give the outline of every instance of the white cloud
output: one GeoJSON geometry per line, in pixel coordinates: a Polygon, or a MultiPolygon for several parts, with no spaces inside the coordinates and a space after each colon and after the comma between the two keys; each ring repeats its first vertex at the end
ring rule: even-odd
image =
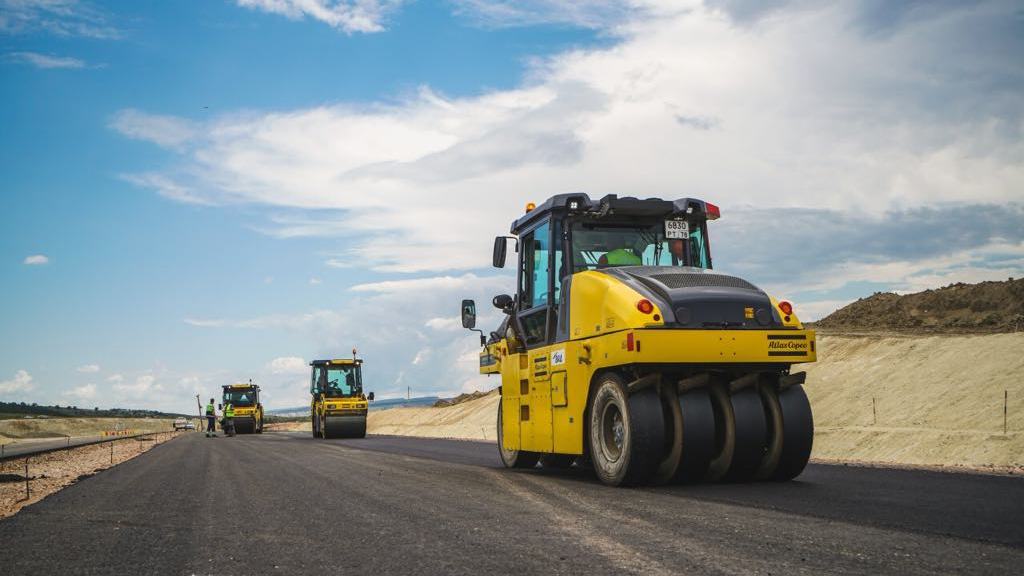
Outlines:
{"type": "Polygon", "coordinates": [[[44,265],[49,263],[49,259],[46,255],[39,254],[27,256],[23,261],[23,264],[28,265],[44,265]]]}
{"type": "Polygon", "coordinates": [[[297,357],[281,357],[273,359],[269,364],[268,367],[273,374],[288,374],[299,375],[309,373],[309,365],[303,358],[297,357]]]}
{"type": "Polygon", "coordinates": [[[113,374],[107,378],[107,382],[118,383],[123,382],[124,378],[122,374],[113,374]]]}
{"type": "Polygon", "coordinates": [[[565,24],[588,28],[603,28],[612,27],[627,19],[630,9],[636,10],[638,3],[619,0],[453,0],[457,12],[484,26],[497,28],[546,24],[565,24]]]}
{"type": "Polygon", "coordinates": [[[506,287],[509,281],[504,277],[480,277],[472,273],[468,273],[458,277],[446,276],[399,280],[360,284],[351,287],[350,291],[390,294],[410,294],[425,293],[438,290],[449,292],[461,290],[476,289],[483,287],[506,287]]]}
{"type": "Polygon", "coordinates": [[[34,66],[43,69],[78,69],[83,68],[87,65],[83,60],[71,57],[64,57],[49,55],[33,52],[14,52],[7,55],[9,60],[34,66]]]}
{"type": "Polygon", "coordinates": [[[135,383],[129,384],[120,382],[113,385],[114,390],[123,394],[130,399],[139,399],[144,397],[152,391],[160,388],[156,383],[156,376],[152,374],[143,374],[135,378],[135,383]]]}
{"type": "Polygon", "coordinates": [[[125,109],[116,113],[111,120],[110,127],[128,137],[134,139],[147,141],[166,148],[180,148],[197,136],[197,125],[192,121],[172,116],[149,114],[133,109],[125,109]]]}
{"type": "Polygon", "coordinates": [[[80,366],[75,370],[80,373],[96,373],[100,371],[100,366],[93,364],[86,365],[80,366]]]}
{"type": "Polygon", "coordinates": [[[91,400],[95,398],[97,394],[97,389],[96,385],[91,383],[76,387],[63,393],[64,396],[75,398],[79,400],[91,400]]]}
{"type": "Polygon", "coordinates": [[[1005,202],[1019,198],[1024,182],[1024,111],[1012,73],[1021,39],[1003,35],[983,47],[974,43],[972,33],[1013,16],[1006,4],[986,2],[973,9],[948,8],[938,16],[893,27],[883,39],[863,33],[855,7],[824,5],[795,8],[747,27],[700,3],[637,2],[613,29],[614,46],[574,50],[534,63],[521,87],[452,99],[425,87],[413,96],[387,104],[336,104],[284,112],[226,115],[196,128],[200,135],[182,144],[181,169],[166,176],[214,203],[250,202],[294,211],[262,228],[276,237],[345,236],[349,249],[342,258],[385,272],[468,270],[488,266],[490,238],[505,231],[527,201],[541,201],[554,193],[581,190],[597,197],[607,193],[664,197],[703,196],[729,210],[737,206],[809,206],[874,213],[941,202],[1005,202]]]}
{"type": "Polygon", "coordinates": [[[213,201],[206,197],[196,193],[188,187],[182,185],[163,175],[155,173],[143,173],[139,174],[121,174],[120,178],[138,186],[154,190],[162,197],[182,203],[200,205],[214,205],[213,201]]]}
{"type": "Polygon", "coordinates": [[[424,325],[429,328],[440,331],[454,331],[463,330],[460,317],[436,317],[428,320],[424,325]]]}
{"type": "Polygon", "coordinates": [[[0,0],[0,33],[13,34],[44,32],[63,37],[77,36],[100,39],[114,39],[120,36],[119,31],[110,24],[105,14],[87,2],[76,0],[0,0]]]}
{"type": "Polygon", "coordinates": [[[318,278],[314,277],[310,277],[308,281],[310,285],[318,285],[322,284],[322,280],[318,278]]]}
{"type": "Polygon", "coordinates": [[[0,394],[7,394],[22,393],[30,391],[34,389],[33,378],[26,370],[18,370],[12,379],[4,381],[0,381],[0,394]]]}
{"type": "Polygon", "coordinates": [[[239,6],[281,15],[293,20],[299,20],[307,17],[320,21],[349,34],[357,32],[364,33],[379,32],[383,30],[383,21],[388,14],[402,3],[402,0],[236,0],[239,6]]]}

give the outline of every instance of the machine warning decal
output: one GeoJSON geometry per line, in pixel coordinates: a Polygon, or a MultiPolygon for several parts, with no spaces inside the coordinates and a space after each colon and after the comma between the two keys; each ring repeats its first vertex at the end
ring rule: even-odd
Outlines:
{"type": "Polygon", "coordinates": [[[665,220],[665,236],[669,239],[687,239],[689,236],[689,224],[684,220],[665,220]]]}
{"type": "Polygon", "coordinates": [[[805,335],[768,335],[768,356],[806,356],[810,347],[805,335]]]}
{"type": "Polygon", "coordinates": [[[554,350],[551,354],[551,366],[557,366],[565,364],[565,349],[560,349],[558,350],[554,350]]]}

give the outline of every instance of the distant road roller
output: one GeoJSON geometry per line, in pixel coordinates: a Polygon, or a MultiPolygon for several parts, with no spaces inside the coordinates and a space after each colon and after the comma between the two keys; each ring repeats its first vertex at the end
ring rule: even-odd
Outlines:
{"type": "MultiPolygon", "coordinates": [[[[480,373],[502,375],[497,420],[500,457],[507,468],[560,467],[590,463],[601,481],[611,486],[706,481],[786,480],[799,476],[809,459],[813,438],[813,415],[802,386],[806,373],[791,371],[794,364],[816,361],[815,332],[802,326],[789,302],[773,298],[746,280],[713,271],[707,222],[720,218],[720,210],[712,203],[690,198],[669,200],[608,196],[593,201],[586,193],[554,196],[513,222],[510,235],[495,238],[492,263],[503,268],[510,239],[514,241],[518,257],[516,293],[496,296],[492,302],[506,317],[489,339],[481,334],[480,373]]],[[[463,300],[462,326],[476,329],[476,306],[472,300],[463,300]]]]}
{"type": "Polygon", "coordinates": [[[223,386],[222,406],[230,403],[234,408],[234,425],[236,433],[241,434],[262,433],[264,424],[264,411],[259,399],[260,386],[253,384],[250,379],[250,383],[242,383],[223,386]]]}
{"type": "Polygon", "coordinates": [[[373,400],[374,394],[364,395],[362,379],[362,359],[357,358],[353,349],[353,357],[348,359],[316,360],[310,363],[312,368],[311,385],[311,416],[313,436],[319,438],[363,438],[366,434],[368,402],[373,400]]]}

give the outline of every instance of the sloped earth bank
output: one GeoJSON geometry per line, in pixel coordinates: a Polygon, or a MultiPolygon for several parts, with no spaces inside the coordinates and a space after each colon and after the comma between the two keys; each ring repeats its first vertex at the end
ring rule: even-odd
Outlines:
{"type": "Polygon", "coordinates": [[[20,419],[0,420],[0,443],[22,442],[32,439],[89,436],[96,436],[108,431],[123,430],[133,430],[137,433],[143,433],[172,430],[174,419],[128,418],[33,418],[31,419],[20,419]]]}
{"type": "MultiPolygon", "coordinates": [[[[794,368],[808,372],[806,389],[814,411],[816,429],[813,456],[816,460],[901,465],[955,467],[1001,471],[1024,470],[1024,333],[973,336],[837,335],[819,334],[819,362],[794,368]],[[1007,434],[1003,433],[1004,391],[1007,398],[1007,434]]],[[[484,440],[496,440],[495,421],[499,397],[496,390],[484,397],[447,408],[398,408],[369,414],[368,431],[373,434],[484,440]]]]}
{"type": "Polygon", "coordinates": [[[34,503],[84,478],[131,459],[157,445],[187,432],[168,432],[151,438],[133,438],[114,441],[112,451],[110,443],[85,446],[29,457],[28,464],[29,492],[26,498],[25,479],[25,459],[21,458],[0,462],[0,518],[4,518],[15,514],[24,507],[34,503]]]}

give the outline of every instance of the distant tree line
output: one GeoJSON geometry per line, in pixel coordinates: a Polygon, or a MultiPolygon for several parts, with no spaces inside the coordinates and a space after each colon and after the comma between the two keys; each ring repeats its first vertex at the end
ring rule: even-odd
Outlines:
{"type": "Polygon", "coordinates": [[[0,402],[0,414],[15,415],[28,415],[62,417],[107,417],[130,418],[172,418],[182,416],[195,416],[190,415],[149,410],[117,408],[100,410],[97,406],[91,409],[74,406],[40,406],[35,403],[15,402],[0,402]]]}

